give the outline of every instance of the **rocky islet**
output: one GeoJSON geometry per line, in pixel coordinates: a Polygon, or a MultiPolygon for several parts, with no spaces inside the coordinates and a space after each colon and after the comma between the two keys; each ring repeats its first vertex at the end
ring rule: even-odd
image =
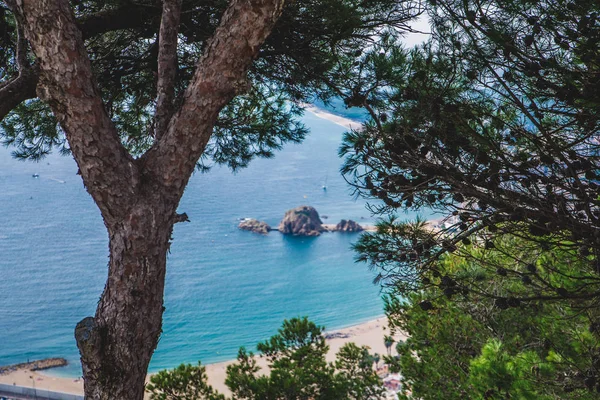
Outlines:
{"type": "MultiPolygon", "coordinates": [[[[283,234],[297,236],[318,236],[323,232],[332,232],[336,231],[343,232],[359,232],[365,230],[365,228],[353,220],[347,220],[343,219],[336,225],[324,225],[316,209],[311,206],[303,205],[286,211],[283,218],[280,223],[277,230],[283,234]]],[[[270,230],[274,230],[265,222],[250,218],[246,218],[239,223],[238,228],[240,229],[262,234],[267,234],[270,230]]]]}

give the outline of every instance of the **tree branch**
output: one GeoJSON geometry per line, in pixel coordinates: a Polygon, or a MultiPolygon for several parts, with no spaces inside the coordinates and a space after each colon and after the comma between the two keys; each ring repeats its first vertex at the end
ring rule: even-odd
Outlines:
{"type": "Polygon", "coordinates": [[[60,0],[49,2],[41,2],[37,0],[24,0],[17,6],[18,10],[25,18],[25,32],[40,65],[40,82],[37,95],[48,103],[65,132],[74,157],[77,162],[85,185],[99,207],[108,224],[122,218],[129,208],[131,199],[138,189],[139,177],[135,163],[122,145],[114,125],[107,114],[92,75],[91,65],[84,46],[81,33],[77,27],[68,0],[60,0]]]}
{"type": "MultiPolygon", "coordinates": [[[[27,57],[28,44],[24,32],[23,26],[25,25],[24,20],[22,15],[18,13],[13,11],[17,27],[17,41],[16,58],[17,64],[19,71],[25,70],[29,67],[29,63],[27,57]]],[[[10,2],[6,4],[10,4],[10,2]]]]}
{"type": "Polygon", "coordinates": [[[105,10],[77,21],[77,24],[82,33],[83,38],[86,39],[111,31],[134,28],[139,28],[148,25],[155,27],[160,16],[160,8],[144,4],[125,4],[121,7],[105,10]]]}
{"type": "Polygon", "coordinates": [[[23,101],[36,96],[36,88],[39,77],[39,69],[37,65],[31,66],[27,60],[28,43],[24,33],[24,28],[25,24],[23,16],[16,10],[16,4],[14,0],[6,0],[6,3],[14,16],[17,28],[17,41],[16,58],[18,70],[18,76],[5,82],[0,83],[0,121],[13,109],[23,101]]]}
{"type": "Polygon", "coordinates": [[[235,95],[244,91],[247,85],[246,80],[247,69],[256,56],[260,47],[270,33],[274,24],[281,14],[284,0],[233,0],[223,15],[219,26],[208,43],[191,82],[184,94],[182,105],[173,117],[165,134],[144,156],[142,160],[147,171],[170,190],[166,191],[178,201],[189,178],[212,133],[214,125],[220,111],[235,95]]]}
{"type": "Polygon", "coordinates": [[[7,82],[0,87],[0,121],[10,112],[22,102],[36,97],[36,88],[39,77],[39,69],[37,65],[23,70],[19,71],[19,75],[15,78],[7,82]]]}
{"type": "Polygon", "coordinates": [[[165,131],[173,113],[173,107],[175,79],[177,70],[177,43],[181,9],[181,0],[163,0],[163,10],[159,34],[158,72],[156,109],[155,116],[155,137],[158,141],[165,131]]]}
{"type": "Polygon", "coordinates": [[[177,213],[175,214],[174,223],[189,222],[190,222],[189,218],[187,214],[188,213],[177,213]]]}

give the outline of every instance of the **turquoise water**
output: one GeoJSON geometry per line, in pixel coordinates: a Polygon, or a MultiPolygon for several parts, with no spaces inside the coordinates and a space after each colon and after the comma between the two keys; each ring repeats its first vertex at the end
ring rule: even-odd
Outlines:
{"type": "Polygon", "coordinates": [[[359,121],[363,121],[369,118],[369,114],[364,108],[354,107],[346,108],[342,99],[338,97],[330,98],[327,105],[322,102],[324,101],[316,99],[313,102],[314,105],[319,108],[327,110],[337,115],[345,116],[344,117],[359,121]]]}
{"type": "MultiPolygon", "coordinates": [[[[308,113],[303,119],[312,132],[302,145],[289,145],[273,159],[254,161],[250,167],[235,174],[224,168],[214,168],[210,173],[193,175],[179,208],[190,216],[191,223],[176,225],[173,245],[169,256],[165,300],[164,332],[150,367],[151,371],[201,359],[204,364],[234,358],[239,346],[254,347],[257,342],[273,334],[285,318],[304,315],[331,329],[362,322],[383,313],[379,289],[372,284],[373,273],[363,264],[355,264],[350,246],[358,234],[331,233],[315,238],[286,237],[276,232],[261,236],[236,229],[240,217],[255,217],[276,226],[286,210],[304,204],[312,205],[333,224],[344,218],[367,223],[372,222],[362,200],[354,200],[347,185],[338,173],[341,161],[336,155],[344,128],[308,113]],[[327,192],[321,188],[326,179],[327,192]]],[[[54,373],[71,376],[81,375],[77,351],[73,336],[74,325],[82,318],[93,314],[106,277],[108,256],[106,232],[98,211],[84,188],[72,158],[53,155],[39,163],[21,162],[11,159],[9,149],[0,150],[0,365],[47,357],[66,357],[71,365],[54,373]]]]}

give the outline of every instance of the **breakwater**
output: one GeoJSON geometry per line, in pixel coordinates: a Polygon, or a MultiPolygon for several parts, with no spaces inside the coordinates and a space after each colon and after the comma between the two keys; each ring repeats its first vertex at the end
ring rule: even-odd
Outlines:
{"type": "Polygon", "coordinates": [[[48,359],[36,360],[24,363],[14,364],[0,367],[0,375],[6,374],[13,371],[22,369],[34,371],[47,369],[65,366],[67,365],[67,360],[63,358],[46,358],[48,359]]]}

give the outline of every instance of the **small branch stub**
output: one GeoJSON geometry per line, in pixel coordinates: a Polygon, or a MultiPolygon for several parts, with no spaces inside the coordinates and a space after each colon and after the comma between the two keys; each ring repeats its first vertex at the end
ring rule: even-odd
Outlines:
{"type": "Polygon", "coordinates": [[[189,222],[191,222],[190,221],[187,214],[186,213],[182,213],[180,214],[175,214],[175,216],[174,223],[189,222]]]}

